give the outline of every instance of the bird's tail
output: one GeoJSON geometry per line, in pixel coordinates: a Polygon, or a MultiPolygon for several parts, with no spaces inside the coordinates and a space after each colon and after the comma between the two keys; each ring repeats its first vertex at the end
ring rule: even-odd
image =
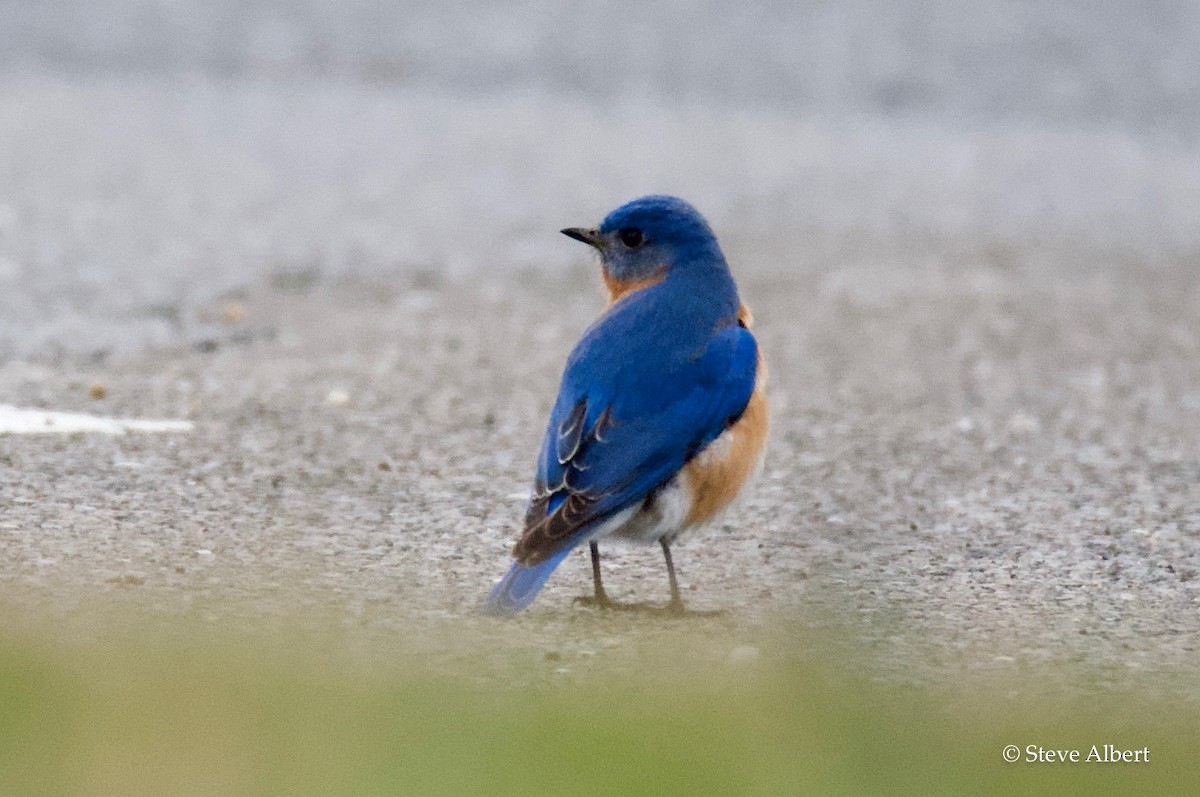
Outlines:
{"type": "Polygon", "coordinates": [[[529,566],[516,562],[492,590],[482,610],[487,614],[501,616],[513,616],[528,607],[545,584],[552,573],[573,549],[575,545],[566,545],[550,557],[540,563],[529,566]]]}

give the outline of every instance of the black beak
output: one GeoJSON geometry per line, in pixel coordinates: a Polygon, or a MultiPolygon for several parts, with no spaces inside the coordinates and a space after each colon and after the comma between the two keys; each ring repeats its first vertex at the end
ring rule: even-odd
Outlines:
{"type": "Polygon", "coordinates": [[[597,249],[603,249],[603,240],[598,229],[575,228],[566,228],[561,230],[561,233],[569,237],[587,244],[597,249]]]}

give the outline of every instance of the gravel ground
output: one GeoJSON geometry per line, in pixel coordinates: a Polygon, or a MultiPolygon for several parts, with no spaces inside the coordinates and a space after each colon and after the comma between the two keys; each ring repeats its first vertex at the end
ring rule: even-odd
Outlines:
{"type": "MultiPolygon", "coordinates": [[[[824,273],[743,279],[771,365],[772,434],[767,466],[758,484],[724,522],[680,543],[683,590],[694,607],[726,609],[725,617],[682,624],[706,637],[705,657],[820,633],[872,651],[864,666],[883,677],[927,680],[951,671],[1062,672],[1093,682],[1118,683],[1129,670],[1192,678],[1196,673],[1200,592],[1200,279],[1189,265],[1148,274],[1135,266],[1062,272],[1008,257],[970,265],[923,262],[836,267],[824,273]]],[[[577,273],[554,279],[451,282],[424,275],[258,287],[197,309],[196,339],[100,365],[11,361],[0,367],[0,396],[15,403],[135,417],[187,417],[197,428],[183,435],[0,437],[6,510],[0,518],[4,600],[38,622],[52,621],[86,634],[96,609],[131,605],[168,625],[182,617],[266,634],[315,616],[369,646],[468,659],[484,639],[518,655],[543,649],[631,665],[682,626],[650,618],[604,617],[570,604],[589,584],[586,556],[569,559],[517,628],[471,614],[507,561],[540,431],[565,353],[600,303],[593,276],[582,262],[577,273]]],[[[622,598],[665,598],[665,579],[656,551],[608,547],[609,586],[622,598]]]]}
{"type": "MultiPolygon", "coordinates": [[[[969,13],[937,2],[766,4],[733,19],[719,7],[609,3],[575,17],[543,3],[459,7],[399,3],[144,3],[139,1],[0,3],[0,301],[0,405],[193,422],[191,433],[0,435],[0,595],[7,627],[51,628],[86,640],[125,628],[213,629],[284,639],[306,624],[365,655],[482,664],[500,654],[561,675],[617,671],[672,655],[696,664],[830,649],[881,678],[938,683],[948,673],[1009,676],[1017,694],[1038,674],[1067,688],[1118,687],[1133,673],[1196,699],[1200,582],[1200,156],[1196,11],[1179,4],[974,4],[969,13]],[[684,621],[601,615],[570,604],[590,583],[585,556],[569,559],[528,614],[505,624],[472,613],[508,560],[538,440],[567,350],[600,306],[594,265],[556,229],[591,222],[622,201],[652,191],[684,195],[708,214],[730,255],[770,361],[773,422],[766,472],[724,522],[680,542],[677,558],[689,603],[727,614],[684,621]]],[[[656,550],[606,548],[610,588],[622,598],[666,598],[665,578],[656,550]]]]}

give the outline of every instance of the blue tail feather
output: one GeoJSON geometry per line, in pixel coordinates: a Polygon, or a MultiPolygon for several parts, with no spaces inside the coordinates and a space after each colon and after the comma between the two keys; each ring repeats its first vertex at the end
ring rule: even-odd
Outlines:
{"type": "Polygon", "coordinates": [[[573,549],[576,545],[566,545],[550,557],[539,564],[528,566],[516,562],[493,589],[483,607],[483,613],[500,616],[513,616],[529,606],[543,587],[552,573],[573,549]]]}

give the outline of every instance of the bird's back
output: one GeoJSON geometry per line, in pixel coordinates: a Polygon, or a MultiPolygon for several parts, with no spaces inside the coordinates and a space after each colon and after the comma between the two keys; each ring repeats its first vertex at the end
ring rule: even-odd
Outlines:
{"type": "Polygon", "coordinates": [[[740,464],[759,455],[765,435],[765,404],[761,402],[760,358],[728,267],[707,222],[688,204],[670,197],[644,197],[612,212],[598,229],[570,228],[562,232],[599,249],[611,302],[604,314],[586,330],[568,358],[542,445],[523,534],[513,550],[517,561],[488,598],[491,610],[507,614],[526,607],[562,558],[580,542],[630,526],[669,488],[700,509],[670,516],[675,528],[655,532],[665,545],[682,526],[708,518],[738,490],[749,471],[740,464]]]}

